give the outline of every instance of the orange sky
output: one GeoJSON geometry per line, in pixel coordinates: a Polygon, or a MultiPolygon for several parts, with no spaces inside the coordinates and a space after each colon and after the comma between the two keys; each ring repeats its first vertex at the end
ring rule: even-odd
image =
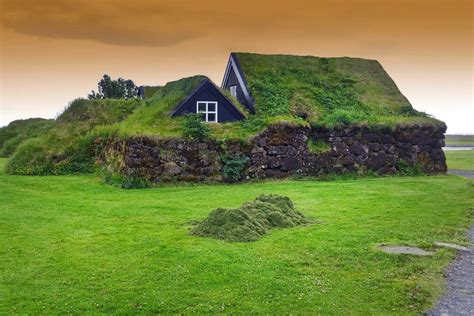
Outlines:
{"type": "Polygon", "coordinates": [[[133,79],[136,84],[162,84],[188,75],[205,74],[220,85],[229,52],[234,51],[299,54],[321,56],[355,56],[379,60],[416,109],[428,112],[447,122],[449,133],[474,133],[473,76],[473,4],[472,0],[313,0],[233,1],[177,0],[167,1],[77,0],[0,0],[1,30],[0,127],[16,119],[32,117],[54,117],[74,98],[87,95],[104,73],[133,79]]]}

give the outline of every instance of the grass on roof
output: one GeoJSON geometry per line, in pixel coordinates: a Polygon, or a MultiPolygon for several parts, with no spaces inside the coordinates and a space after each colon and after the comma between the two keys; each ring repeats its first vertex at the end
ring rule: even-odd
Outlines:
{"type": "MultiPolygon", "coordinates": [[[[241,122],[210,124],[213,131],[212,136],[218,139],[227,139],[231,138],[246,139],[256,134],[272,124],[284,122],[288,124],[309,126],[316,125],[331,127],[349,124],[394,126],[398,124],[444,124],[413,109],[408,101],[400,92],[394,83],[377,61],[354,58],[322,58],[307,56],[265,55],[236,53],[247,80],[252,94],[255,98],[256,115],[249,114],[246,109],[225,90],[220,90],[248,117],[241,122]]],[[[112,125],[101,128],[102,132],[125,137],[133,135],[141,135],[163,137],[182,137],[182,119],[169,117],[169,112],[207,77],[198,75],[167,83],[162,87],[139,108],[124,120],[112,125]]]]}
{"type": "Polygon", "coordinates": [[[144,94],[144,98],[147,99],[152,97],[161,87],[162,86],[143,86],[144,94]]]}
{"type": "Polygon", "coordinates": [[[323,58],[308,56],[274,55],[266,55],[246,53],[235,53],[247,80],[250,91],[255,100],[255,107],[258,115],[265,116],[288,115],[305,117],[311,123],[330,127],[335,125],[359,123],[364,124],[384,124],[391,125],[413,121],[425,123],[439,123],[414,109],[408,101],[400,92],[395,84],[377,61],[357,58],[323,58]]]}

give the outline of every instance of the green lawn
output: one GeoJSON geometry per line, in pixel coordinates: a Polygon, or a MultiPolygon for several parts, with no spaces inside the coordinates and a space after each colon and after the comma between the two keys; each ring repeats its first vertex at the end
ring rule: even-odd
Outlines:
{"type": "Polygon", "coordinates": [[[446,135],[445,138],[446,146],[461,146],[474,147],[474,135],[446,135]]]}
{"type": "Polygon", "coordinates": [[[461,150],[459,151],[445,151],[445,153],[447,161],[448,168],[452,169],[469,170],[474,170],[474,150],[461,150]]]}
{"type": "Polygon", "coordinates": [[[102,184],[95,176],[15,176],[0,174],[0,314],[130,313],[207,313],[223,312],[277,314],[416,314],[428,309],[442,290],[442,271],[456,255],[452,250],[441,249],[432,257],[393,256],[376,251],[376,244],[383,243],[415,245],[430,248],[434,240],[466,244],[465,231],[473,222],[474,188],[472,181],[455,176],[409,177],[390,177],[326,182],[285,180],[235,185],[209,185],[169,187],[128,191],[102,184]],[[302,213],[323,222],[315,225],[273,231],[258,241],[250,243],[231,243],[187,235],[190,221],[203,219],[215,207],[234,207],[263,193],[275,193],[289,196],[302,213]]]}

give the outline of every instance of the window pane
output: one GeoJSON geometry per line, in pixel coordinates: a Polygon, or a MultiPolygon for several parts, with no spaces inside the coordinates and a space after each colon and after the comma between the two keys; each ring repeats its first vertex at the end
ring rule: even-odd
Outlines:
{"type": "Polygon", "coordinates": [[[208,116],[207,121],[210,122],[216,122],[216,114],[212,113],[208,113],[208,116]]]}
{"type": "Polygon", "coordinates": [[[237,95],[237,86],[235,85],[231,86],[230,87],[230,92],[233,97],[236,97],[237,95]]]}
{"type": "Polygon", "coordinates": [[[198,102],[198,112],[206,112],[206,103],[204,103],[198,102]]]}
{"type": "Polygon", "coordinates": [[[214,103],[208,103],[208,110],[209,112],[213,112],[216,111],[216,104],[214,103]]]}

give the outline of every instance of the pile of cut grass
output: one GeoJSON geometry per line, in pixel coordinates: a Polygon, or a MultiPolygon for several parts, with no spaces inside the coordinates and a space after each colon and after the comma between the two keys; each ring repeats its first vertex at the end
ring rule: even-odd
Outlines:
{"type": "Polygon", "coordinates": [[[269,229],[276,228],[286,228],[311,223],[312,221],[299,212],[295,210],[292,201],[287,197],[272,194],[270,195],[260,195],[253,201],[242,204],[239,208],[231,209],[219,208],[210,213],[207,218],[192,229],[190,233],[192,235],[220,239],[232,242],[246,242],[255,241],[267,233],[269,229]]]}

